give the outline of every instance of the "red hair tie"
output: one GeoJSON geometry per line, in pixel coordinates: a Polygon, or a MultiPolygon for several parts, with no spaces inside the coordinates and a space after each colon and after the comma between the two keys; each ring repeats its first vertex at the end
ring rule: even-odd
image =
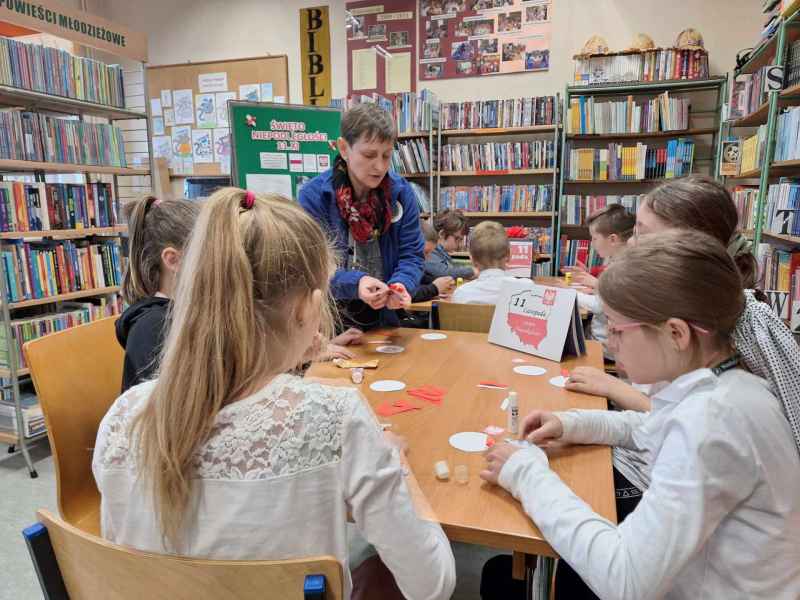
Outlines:
{"type": "Polygon", "coordinates": [[[247,190],[244,198],[241,204],[242,208],[247,210],[251,209],[254,205],[255,200],[256,196],[251,190],[247,190]]]}

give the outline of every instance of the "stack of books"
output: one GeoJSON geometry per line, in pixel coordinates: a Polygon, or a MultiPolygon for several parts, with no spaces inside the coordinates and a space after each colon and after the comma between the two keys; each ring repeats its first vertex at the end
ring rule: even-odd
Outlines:
{"type": "Polygon", "coordinates": [[[109,240],[93,242],[89,240],[28,242],[13,240],[4,244],[0,257],[3,262],[9,301],[14,302],[51,297],[67,293],[121,285],[123,266],[119,241],[109,240]]]}
{"type": "Polygon", "coordinates": [[[392,155],[391,164],[394,171],[400,174],[426,174],[430,172],[430,163],[427,142],[422,139],[410,139],[406,140],[399,140],[396,144],[392,155]]]}
{"type": "MultiPolygon", "coordinates": [[[[740,173],[745,173],[756,170],[762,165],[766,147],[767,135],[767,125],[761,125],[758,129],[757,133],[749,138],[742,140],[741,144],[740,159],[740,173]]],[[[775,160],[779,160],[776,156],[775,160]]]]}
{"type": "Polygon", "coordinates": [[[553,197],[551,185],[491,185],[487,186],[454,186],[442,187],[440,191],[439,205],[441,209],[458,209],[470,212],[548,212],[553,210],[553,197]]]}
{"type": "Polygon", "coordinates": [[[739,216],[738,228],[741,230],[753,230],[755,227],[755,209],[758,197],[758,187],[737,186],[732,191],[732,197],[737,208],[737,212],[739,216]]]}
{"type": "MultiPolygon", "coordinates": [[[[526,227],[528,233],[525,239],[533,241],[533,250],[538,254],[552,254],[552,235],[550,227],[526,227]]],[[[473,227],[470,227],[464,239],[464,251],[469,248],[469,240],[473,227]]],[[[541,274],[549,275],[549,267],[547,267],[548,272],[541,274]]],[[[510,227],[504,228],[508,231],[510,227]]],[[[515,240],[522,239],[514,237],[515,240]]]]}
{"type": "Polygon", "coordinates": [[[63,50],[18,41],[10,38],[0,37],[0,84],[26,89],[53,95],[67,97],[115,107],[125,107],[123,82],[123,71],[121,65],[108,65],[89,58],[74,56],[63,50]]]}
{"type": "Polygon", "coordinates": [[[113,125],[89,123],[67,118],[59,118],[37,113],[21,111],[16,109],[0,110],[0,159],[125,167],[126,163],[123,134],[121,130],[113,125]]]}
{"type": "MultiPolygon", "coordinates": [[[[20,403],[22,408],[23,426],[23,435],[28,439],[46,431],[45,420],[36,395],[32,392],[20,392],[20,403]]],[[[0,382],[3,386],[2,400],[0,400],[0,429],[12,432],[19,435],[16,417],[16,411],[11,388],[11,380],[7,378],[0,378],[0,382]]]]}
{"type": "MultiPolygon", "coordinates": [[[[115,293],[98,299],[98,303],[86,302],[66,302],[61,305],[59,312],[54,312],[18,319],[13,319],[10,323],[13,334],[12,345],[16,346],[19,368],[27,368],[27,364],[22,349],[24,343],[63,330],[121,313],[123,309],[123,303],[121,295],[115,293]]],[[[4,328],[0,328],[0,366],[10,369],[9,351],[4,328]]]]}
{"type": "Polygon", "coordinates": [[[560,96],[548,96],[501,100],[473,101],[454,103],[442,103],[441,108],[441,126],[443,130],[454,129],[469,129],[526,127],[538,125],[552,125],[557,122],[558,112],[560,104],[560,96]]]}
{"type": "Polygon", "coordinates": [[[709,78],[708,53],[702,49],[693,50],[673,48],[663,48],[643,51],[628,51],[615,54],[593,55],[579,55],[575,57],[574,81],[576,85],[590,85],[641,81],[692,80],[709,78]]]}
{"type": "Polygon", "coordinates": [[[434,94],[428,90],[423,90],[417,93],[412,92],[399,94],[395,97],[393,110],[396,126],[398,133],[417,132],[429,131],[439,120],[439,103],[434,94]]]}
{"type": "Polygon", "coordinates": [[[778,115],[778,121],[774,161],[781,161],[800,159],[800,146],[797,142],[800,131],[800,107],[790,107],[783,113],[778,115]]]}
{"type": "Polygon", "coordinates": [[[774,248],[766,244],[762,250],[763,278],[763,289],[787,292],[792,291],[792,279],[797,277],[800,270],[800,252],[791,252],[774,248]]]}
{"type": "Polygon", "coordinates": [[[596,101],[593,96],[584,96],[572,97],[566,121],[567,134],[620,134],[683,130],[688,129],[689,123],[690,102],[688,98],[673,98],[666,92],[658,96],[640,103],[636,103],[633,96],[628,96],[626,100],[596,101]]]}
{"type": "Polygon", "coordinates": [[[46,231],[68,229],[78,229],[116,226],[118,222],[118,204],[112,193],[111,183],[94,182],[83,184],[29,183],[5,181],[0,183],[0,232],[11,232],[46,231]]]}
{"type": "Polygon", "coordinates": [[[555,167],[555,148],[553,140],[538,140],[527,142],[492,142],[480,144],[448,144],[443,146],[441,150],[441,171],[501,171],[527,169],[551,169],[555,167]]]}
{"type": "Polygon", "coordinates": [[[562,225],[577,225],[584,226],[591,214],[612,204],[622,204],[632,215],[636,213],[644,195],[590,195],[586,196],[576,195],[563,195],[562,200],[560,221],[562,225]]]}
{"type": "Polygon", "coordinates": [[[417,201],[420,213],[429,214],[431,211],[431,201],[429,192],[426,188],[411,180],[409,183],[417,201]]]}
{"type": "Polygon", "coordinates": [[[574,149],[569,142],[565,148],[567,161],[566,167],[567,179],[571,181],[631,181],[662,178],[667,179],[680,177],[691,173],[694,155],[695,144],[692,140],[681,138],[668,140],[666,148],[654,148],[640,142],[633,146],[626,146],[616,143],[609,144],[607,149],[582,148],[574,149]]]}
{"type": "Polygon", "coordinates": [[[770,185],[768,191],[763,228],[768,232],[780,235],[800,236],[800,180],[781,179],[779,183],[770,185]]]}
{"type": "Polygon", "coordinates": [[[736,119],[744,117],[758,110],[767,100],[766,77],[766,71],[767,67],[763,67],[752,74],[741,74],[734,81],[731,87],[729,97],[729,119],[736,119]]]}

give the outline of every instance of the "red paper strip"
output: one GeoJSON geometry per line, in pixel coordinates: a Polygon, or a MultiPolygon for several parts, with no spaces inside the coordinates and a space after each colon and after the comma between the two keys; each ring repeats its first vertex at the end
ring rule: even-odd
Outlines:
{"type": "Polygon", "coordinates": [[[507,388],[509,384],[505,384],[490,380],[486,380],[488,381],[481,381],[480,380],[479,385],[495,387],[500,388],[507,388]]]}
{"type": "Polygon", "coordinates": [[[570,374],[568,369],[562,369],[561,371],[561,375],[566,378],[569,378],[570,374]]]}
{"type": "Polygon", "coordinates": [[[380,415],[387,417],[409,411],[420,410],[421,407],[417,407],[402,400],[398,400],[392,404],[385,402],[376,407],[375,412],[380,415]]]}

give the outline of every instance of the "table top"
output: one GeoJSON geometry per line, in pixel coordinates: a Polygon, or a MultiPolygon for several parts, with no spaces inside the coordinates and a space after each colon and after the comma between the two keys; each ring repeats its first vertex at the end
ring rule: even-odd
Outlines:
{"type": "MultiPolygon", "coordinates": [[[[350,346],[359,358],[381,360],[378,369],[365,369],[365,381],[358,387],[373,408],[383,402],[403,399],[423,408],[389,417],[379,417],[380,422],[392,423],[391,431],[406,438],[410,447],[407,458],[412,474],[409,478],[409,486],[424,515],[440,522],[451,540],[485,545],[507,550],[555,556],[552,549],[515,499],[503,489],[488,484],[478,477],[485,461],[482,453],[465,453],[450,447],[449,436],[462,431],[480,431],[490,425],[507,428],[507,413],[499,408],[508,391],[476,387],[480,381],[489,380],[507,384],[519,394],[520,420],[532,409],[562,410],[573,408],[606,409],[606,399],[571,392],[551,385],[548,379],[561,374],[562,368],[586,365],[602,368],[602,349],[598,343],[588,342],[588,355],[559,364],[488,343],[486,334],[447,331],[445,340],[430,341],[420,338],[426,330],[401,328],[369,332],[367,340],[391,339],[391,343],[406,347],[401,354],[378,354],[376,344],[350,346]],[[406,383],[407,389],[427,384],[443,387],[448,391],[439,407],[410,396],[404,392],[373,392],[368,385],[378,379],[396,379],[406,383]],[[544,368],[548,371],[543,376],[527,376],[513,373],[514,357],[544,368]],[[438,460],[447,460],[452,474],[448,482],[435,479],[433,467],[438,460]],[[468,465],[470,481],[465,486],[455,483],[453,474],[456,465],[468,465]]],[[[574,446],[551,452],[550,465],[568,486],[602,516],[616,522],[610,447],[574,446]]],[[[349,378],[349,371],[328,363],[312,365],[307,376],[336,379],[349,378]]],[[[510,434],[505,432],[496,438],[501,441],[510,434]]]]}

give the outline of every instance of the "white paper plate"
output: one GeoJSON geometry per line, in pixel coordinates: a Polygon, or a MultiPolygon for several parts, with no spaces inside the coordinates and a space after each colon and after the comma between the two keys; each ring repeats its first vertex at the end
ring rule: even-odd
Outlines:
{"type": "Polygon", "coordinates": [[[518,374],[532,376],[538,376],[542,375],[546,373],[546,369],[537,366],[529,365],[521,365],[513,368],[513,371],[518,374]]]}
{"type": "Polygon", "coordinates": [[[558,376],[550,379],[549,382],[552,385],[556,387],[564,388],[567,380],[568,380],[568,378],[563,376],[558,376]]]}
{"type": "Polygon", "coordinates": [[[376,351],[380,353],[392,354],[396,354],[400,353],[404,351],[404,347],[400,346],[392,345],[388,345],[384,346],[380,346],[376,348],[376,351]]]}
{"type": "Polygon", "coordinates": [[[427,333],[421,335],[421,338],[427,340],[442,340],[447,338],[447,335],[442,333],[427,333]]]}
{"type": "Polygon", "coordinates": [[[487,450],[486,442],[488,437],[485,433],[473,432],[462,432],[452,435],[449,439],[450,445],[459,450],[466,452],[483,452],[487,450]]]}
{"type": "Polygon", "coordinates": [[[403,390],[406,386],[405,382],[394,380],[379,380],[370,384],[370,389],[374,391],[381,392],[385,392],[398,391],[403,390]]]}

